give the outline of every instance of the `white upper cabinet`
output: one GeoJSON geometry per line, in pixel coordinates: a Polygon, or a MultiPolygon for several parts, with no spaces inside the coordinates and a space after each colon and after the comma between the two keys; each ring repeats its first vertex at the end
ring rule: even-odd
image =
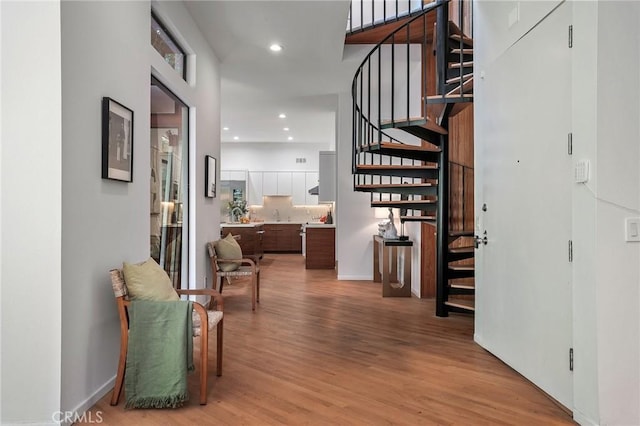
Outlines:
{"type": "Polygon", "coordinates": [[[248,205],[263,205],[263,172],[255,172],[251,171],[247,173],[249,174],[248,192],[248,205]]]}
{"type": "Polygon", "coordinates": [[[292,196],[292,172],[277,172],[277,195],[292,196]]]}
{"type": "Polygon", "coordinates": [[[278,195],[278,172],[263,172],[263,186],[262,191],[264,196],[274,195],[278,195]]]}
{"type": "Polygon", "coordinates": [[[248,203],[251,205],[263,205],[263,196],[273,196],[278,195],[291,196],[293,205],[318,205],[318,196],[309,194],[308,190],[318,185],[318,172],[312,171],[276,172],[264,171],[248,171],[248,203]]]}

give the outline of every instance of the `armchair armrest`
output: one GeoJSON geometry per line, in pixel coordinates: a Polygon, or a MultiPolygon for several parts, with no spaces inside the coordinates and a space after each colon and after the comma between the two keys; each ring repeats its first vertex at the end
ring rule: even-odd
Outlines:
{"type": "Polygon", "coordinates": [[[204,289],[176,289],[177,295],[207,295],[211,296],[211,301],[209,304],[211,307],[215,302],[216,310],[223,311],[223,297],[217,290],[213,289],[206,288],[204,289]]]}
{"type": "Polygon", "coordinates": [[[248,265],[250,266],[255,270],[256,267],[258,262],[248,258],[236,259],[223,259],[217,258],[216,262],[221,263],[239,263],[242,265],[248,265]]]}

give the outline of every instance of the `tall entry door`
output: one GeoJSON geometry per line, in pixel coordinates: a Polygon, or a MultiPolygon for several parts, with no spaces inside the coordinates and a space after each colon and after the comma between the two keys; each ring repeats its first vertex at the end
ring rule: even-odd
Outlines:
{"type": "Polygon", "coordinates": [[[476,182],[476,236],[488,238],[476,251],[476,340],[482,345],[567,407],[572,408],[572,374],[569,369],[569,351],[572,344],[572,290],[569,248],[572,209],[571,200],[572,173],[567,141],[571,126],[571,58],[567,40],[572,7],[564,3],[559,6],[528,33],[484,69],[484,78],[477,83],[476,118],[476,182]]]}

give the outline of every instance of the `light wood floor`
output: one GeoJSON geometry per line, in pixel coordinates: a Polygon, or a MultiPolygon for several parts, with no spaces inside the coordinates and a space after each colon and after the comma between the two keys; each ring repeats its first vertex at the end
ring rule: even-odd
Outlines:
{"type": "Polygon", "coordinates": [[[301,255],[267,255],[263,263],[261,301],[255,313],[251,312],[247,281],[237,281],[225,290],[225,347],[223,377],[215,377],[215,345],[211,348],[208,405],[198,406],[198,364],[190,379],[191,402],[183,408],[171,410],[125,410],[123,398],[117,407],[110,407],[108,394],[92,408],[92,412],[100,411],[104,425],[265,425],[276,424],[299,425],[369,425],[388,424],[411,425],[439,424],[486,425],[504,424],[523,425],[573,424],[570,417],[525,379],[473,342],[473,321],[471,317],[454,314],[446,319],[434,317],[433,301],[410,298],[382,298],[380,284],[360,281],[336,281],[335,271],[306,271],[301,255]]]}

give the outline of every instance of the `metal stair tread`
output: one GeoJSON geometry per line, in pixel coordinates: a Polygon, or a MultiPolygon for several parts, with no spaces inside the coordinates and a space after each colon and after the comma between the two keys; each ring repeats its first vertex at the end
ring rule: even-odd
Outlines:
{"type": "MultiPolygon", "coordinates": [[[[464,68],[473,67],[474,65],[474,61],[464,61],[462,64],[463,69],[464,68]]],[[[458,62],[453,62],[448,65],[448,68],[453,69],[460,68],[461,66],[461,64],[458,62]]]]}
{"type": "Polygon", "coordinates": [[[410,117],[406,119],[385,120],[381,120],[380,125],[381,129],[394,127],[417,126],[422,127],[426,129],[441,135],[447,135],[448,131],[441,126],[428,119],[424,117],[410,117]]]}
{"type": "Polygon", "coordinates": [[[409,183],[405,184],[361,184],[355,185],[355,188],[365,189],[370,188],[417,188],[434,187],[438,184],[435,184],[428,182],[426,183],[419,183],[413,184],[409,183]]]}
{"type": "MultiPolygon", "coordinates": [[[[462,85],[462,89],[463,93],[467,93],[471,88],[472,90],[474,85],[474,81],[473,77],[471,77],[463,82],[462,85]]],[[[452,89],[448,92],[447,91],[447,95],[452,95],[459,94],[460,90],[460,85],[458,84],[452,89]]]]}
{"type": "MultiPolygon", "coordinates": [[[[469,54],[473,54],[473,48],[463,48],[462,50],[462,54],[464,55],[469,54]]],[[[451,50],[451,53],[456,54],[460,54],[460,50],[459,48],[455,48],[451,50]]]]}
{"type": "Polygon", "coordinates": [[[474,232],[472,231],[459,230],[457,231],[450,231],[449,234],[450,237],[463,237],[467,236],[470,237],[474,235],[474,232]]]}
{"type": "Polygon", "coordinates": [[[453,271],[475,271],[475,266],[473,265],[449,265],[448,268],[453,271]]]}
{"type": "Polygon", "coordinates": [[[456,34],[451,34],[450,33],[449,38],[458,42],[459,44],[462,39],[462,43],[465,44],[466,44],[472,47],[473,45],[473,39],[466,37],[467,36],[461,37],[460,35],[456,34]]]}
{"type": "Polygon", "coordinates": [[[426,152],[440,153],[442,149],[435,147],[414,145],[398,143],[391,142],[387,142],[377,143],[378,142],[368,145],[359,145],[360,152],[368,152],[372,150],[384,149],[393,150],[395,149],[400,150],[426,152]]]}
{"type": "MultiPolygon", "coordinates": [[[[460,76],[456,76],[446,80],[446,84],[450,84],[459,82],[461,77],[460,76]]],[[[465,81],[466,80],[470,78],[473,78],[473,72],[469,72],[471,73],[463,74],[462,77],[465,81]]]]}
{"type": "Polygon", "coordinates": [[[392,204],[397,206],[410,205],[432,205],[437,203],[437,200],[425,199],[427,200],[391,200],[371,201],[371,206],[386,206],[392,204]]]}
{"type": "Polygon", "coordinates": [[[470,290],[475,290],[475,285],[458,283],[449,283],[449,287],[452,288],[470,290]]]}
{"type": "Polygon", "coordinates": [[[472,246],[464,246],[462,247],[453,247],[448,249],[449,253],[455,253],[453,254],[464,253],[473,253],[476,247],[472,246]]]}
{"type": "Polygon", "coordinates": [[[432,215],[428,215],[424,216],[400,216],[400,221],[411,222],[434,222],[436,219],[436,217],[432,215]]]}
{"type": "Polygon", "coordinates": [[[463,299],[457,299],[455,300],[449,300],[444,302],[444,304],[448,306],[457,308],[471,311],[475,311],[474,301],[463,299]]]}
{"type": "Polygon", "coordinates": [[[422,165],[418,166],[412,165],[369,165],[361,164],[357,165],[357,169],[368,170],[437,170],[439,166],[435,165],[422,165]]]}

